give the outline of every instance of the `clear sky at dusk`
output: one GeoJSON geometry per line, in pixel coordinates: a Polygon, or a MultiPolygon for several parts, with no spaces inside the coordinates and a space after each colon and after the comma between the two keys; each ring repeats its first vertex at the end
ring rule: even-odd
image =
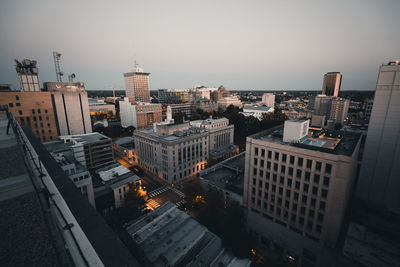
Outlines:
{"type": "Polygon", "coordinates": [[[163,88],[188,88],[198,84],[213,86],[223,85],[228,89],[234,90],[309,89],[320,90],[324,73],[330,71],[340,71],[343,75],[342,89],[371,90],[375,88],[379,65],[400,57],[400,0],[372,1],[363,0],[355,1],[191,1],[52,1],[2,0],[0,4],[0,83],[11,83],[18,88],[19,84],[14,67],[14,59],[30,58],[38,61],[40,82],[56,80],[52,55],[52,51],[62,52],[61,67],[65,74],[63,80],[67,80],[67,74],[76,73],[78,80],[85,82],[87,89],[102,89],[113,84],[119,89],[124,89],[123,73],[132,67],[135,58],[144,70],[151,73],[150,84],[152,90],[163,88]]]}

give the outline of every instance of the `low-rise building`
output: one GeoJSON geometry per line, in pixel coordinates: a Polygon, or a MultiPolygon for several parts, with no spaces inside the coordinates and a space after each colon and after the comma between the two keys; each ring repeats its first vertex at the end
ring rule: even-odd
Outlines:
{"type": "Polygon", "coordinates": [[[226,109],[228,106],[232,105],[239,108],[243,108],[241,107],[243,106],[241,101],[237,95],[233,95],[235,96],[229,96],[220,98],[217,102],[219,108],[226,109]]]}
{"type": "Polygon", "coordinates": [[[188,103],[192,102],[193,98],[192,94],[189,89],[159,89],[158,91],[158,95],[159,103],[164,104],[175,104],[188,103]]]}
{"type": "Polygon", "coordinates": [[[90,98],[88,99],[89,105],[90,116],[101,114],[105,114],[116,115],[115,106],[114,104],[106,103],[105,100],[101,99],[94,99],[90,98]]]}
{"type": "Polygon", "coordinates": [[[151,172],[164,181],[171,184],[182,180],[189,176],[194,175],[205,168],[206,161],[212,152],[215,158],[230,156],[237,151],[237,147],[233,145],[234,125],[229,125],[229,120],[224,119],[210,119],[202,121],[185,122],[181,124],[175,124],[170,121],[154,124],[153,129],[138,131],[134,132],[135,146],[139,166],[151,172]]]}
{"type": "Polygon", "coordinates": [[[44,143],[46,148],[57,162],[63,170],[74,183],[76,187],[80,189],[82,195],[86,196],[90,204],[95,208],[94,194],[93,187],[92,178],[87,168],[83,165],[75,158],[76,154],[73,149],[74,143],[70,142],[65,143],[61,141],[52,141],[44,143]]]}
{"type": "Polygon", "coordinates": [[[115,157],[120,157],[127,161],[131,164],[137,164],[137,159],[135,151],[135,147],[134,138],[132,137],[124,137],[113,141],[113,145],[114,153],[115,157]]]}
{"type": "Polygon", "coordinates": [[[167,106],[171,108],[172,116],[174,116],[179,113],[183,113],[184,114],[188,117],[190,117],[192,113],[193,108],[193,104],[191,103],[185,103],[181,104],[170,104],[167,106]]]}
{"type": "Polygon", "coordinates": [[[159,267],[168,266],[172,267],[181,266],[206,266],[217,267],[222,266],[235,267],[249,267],[252,262],[248,259],[239,259],[234,256],[232,252],[223,247],[222,240],[183,211],[179,210],[175,204],[168,202],[167,203],[141,218],[133,224],[127,227],[126,229],[140,255],[139,261],[145,266],[159,267]]]}
{"type": "Polygon", "coordinates": [[[104,214],[114,209],[119,208],[124,204],[130,190],[137,189],[141,184],[141,178],[124,166],[117,162],[111,162],[109,163],[91,170],[93,176],[94,194],[97,210],[104,214]]]}
{"type": "Polygon", "coordinates": [[[252,116],[258,119],[258,120],[262,120],[264,114],[267,114],[275,112],[273,107],[265,106],[261,106],[245,105],[243,108],[243,112],[239,112],[242,114],[247,117],[248,116],[252,116]]]}
{"type": "Polygon", "coordinates": [[[59,139],[65,143],[71,142],[72,148],[75,155],[75,159],[88,169],[96,167],[105,163],[112,162],[114,159],[113,155],[112,142],[110,138],[103,135],[97,132],[88,134],[76,135],[60,136],[59,139]]]}
{"type": "Polygon", "coordinates": [[[275,104],[275,95],[272,93],[265,93],[262,95],[262,99],[261,103],[267,106],[267,107],[271,107],[273,108],[275,104]]]}
{"type": "Polygon", "coordinates": [[[135,103],[130,101],[133,99],[125,98],[124,97],[124,101],[119,101],[120,112],[121,122],[122,127],[127,127],[132,126],[138,129],[143,129],[151,127],[155,123],[162,121],[162,108],[161,104],[144,103],[140,102],[135,103]]]}
{"type": "Polygon", "coordinates": [[[208,190],[209,188],[213,188],[218,191],[224,196],[226,200],[231,201],[235,201],[241,204],[243,199],[244,179],[245,152],[239,154],[225,160],[211,167],[204,170],[199,173],[199,178],[202,185],[205,190],[208,190]]]}

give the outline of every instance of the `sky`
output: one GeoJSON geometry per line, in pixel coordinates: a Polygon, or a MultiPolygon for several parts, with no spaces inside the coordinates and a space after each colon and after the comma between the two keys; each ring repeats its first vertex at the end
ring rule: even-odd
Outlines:
{"type": "Polygon", "coordinates": [[[102,90],[109,86],[124,89],[123,73],[133,66],[135,60],[146,72],[150,72],[150,90],[164,88],[189,88],[195,85],[216,86],[223,85],[229,90],[321,90],[324,72],[337,71],[343,73],[342,90],[374,90],[380,65],[385,64],[390,60],[400,58],[400,15],[400,0],[373,1],[367,0],[326,1],[322,0],[246,1],[189,1],[164,0],[128,1],[118,0],[114,1],[0,0],[0,84],[13,84],[15,88],[19,88],[14,59],[33,59],[38,61],[40,82],[56,81],[52,51],[62,52],[60,63],[66,82],[68,74],[75,73],[78,80],[85,83],[87,90],[102,90]]]}

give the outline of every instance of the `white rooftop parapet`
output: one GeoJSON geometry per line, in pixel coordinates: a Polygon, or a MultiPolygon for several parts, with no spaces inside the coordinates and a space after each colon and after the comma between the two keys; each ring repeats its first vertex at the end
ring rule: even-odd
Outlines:
{"type": "Polygon", "coordinates": [[[310,120],[286,120],[284,126],[283,141],[286,142],[297,142],[308,134],[310,120]]]}

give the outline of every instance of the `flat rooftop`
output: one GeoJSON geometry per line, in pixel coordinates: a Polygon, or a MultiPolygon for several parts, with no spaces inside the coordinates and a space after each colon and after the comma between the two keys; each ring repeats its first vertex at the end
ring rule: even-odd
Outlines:
{"type": "Polygon", "coordinates": [[[244,178],[245,156],[245,151],[235,156],[219,163],[201,172],[200,175],[201,178],[207,180],[211,184],[219,188],[228,190],[233,192],[239,195],[243,195],[244,186],[244,178]]]}
{"type": "Polygon", "coordinates": [[[8,135],[6,132],[8,120],[6,114],[0,112],[0,237],[0,261],[2,266],[61,266],[58,261],[55,248],[44,218],[42,209],[25,165],[21,147],[18,144],[12,128],[10,127],[8,135]]]}
{"type": "MultiPolygon", "coordinates": [[[[317,151],[334,154],[341,155],[351,156],[360,138],[360,134],[341,131],[335,131],[321,130],[323,132],[309,131],[309,136],[300,140],[298,143],[293,143],[283,142],[283,134],[284,126],[280,125],[253,135],[249,136],[250,138],[272,142],[279,144],[297,147],[317,151]]],[[[296,120],[301,122],[305,120],[303,120],[296,120]]]]}
{"type": "Polygon", "coordinates": [[[80,143],[84,144],[88,144],[104,140],[111,140],[110,138],[101,134],[97,132],[92,132],[94,133],[91,133],[79,135],[61,136],[59,137],[60,139],[69,138],[73,139],[80,143]]]}

